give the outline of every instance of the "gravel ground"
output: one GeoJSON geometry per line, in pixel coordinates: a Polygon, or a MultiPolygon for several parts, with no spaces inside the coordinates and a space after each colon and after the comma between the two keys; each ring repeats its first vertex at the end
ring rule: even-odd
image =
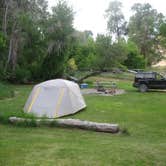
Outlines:
{"type": "Polygon", "coordinates": [[[115,93],[110,93],[108,89],[108,93],[103,92],[99,92],[95,89],[81,89],[81,93],[84,95],[98,95],[107,96],[111,96],[123,94],[125,93],[125,90],[121,89],[117,89],[116,88],[115,93]]]}

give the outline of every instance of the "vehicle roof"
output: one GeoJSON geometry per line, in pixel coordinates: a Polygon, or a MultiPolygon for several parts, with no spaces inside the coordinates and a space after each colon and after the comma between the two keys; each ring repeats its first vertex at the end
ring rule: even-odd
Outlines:
{"type": "Polygon", "coordinates": [[[142,74],[146,74],[144,75],[149,74],[157,74],[157,72],[149,71],[151,72],[137,72],[136,75],[142,74]]]}

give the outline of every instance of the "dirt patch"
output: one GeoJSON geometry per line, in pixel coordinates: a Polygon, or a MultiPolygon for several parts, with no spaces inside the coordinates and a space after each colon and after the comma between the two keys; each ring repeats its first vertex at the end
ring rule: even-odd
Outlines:
{"type": "Polygon", "coordinates": [[[120,95],[125,93],[125,90],[121,89],[117,89],[116,88],[115,93],[109,93],[109,90],[108,93],[102,92],[100,92],[95,89],[81,89],[81,93],[84,95],[94,95],[109,96],[120,95]]]}
{"type": "Polygon", "coordinates": [[[155,67],[165,67],[166,65],[166,60],[163,60],[158,63],[152,66],[155,67]]]}

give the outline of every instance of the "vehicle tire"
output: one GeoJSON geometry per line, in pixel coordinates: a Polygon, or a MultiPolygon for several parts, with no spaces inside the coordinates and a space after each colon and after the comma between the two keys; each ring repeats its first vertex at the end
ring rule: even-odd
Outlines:
{"type": "Polygon", "coordinates": [[[139,91],[142,92],[147,92],[148,90],[148,88],[146,84],[141,84],[139,87],[139,91]]]}

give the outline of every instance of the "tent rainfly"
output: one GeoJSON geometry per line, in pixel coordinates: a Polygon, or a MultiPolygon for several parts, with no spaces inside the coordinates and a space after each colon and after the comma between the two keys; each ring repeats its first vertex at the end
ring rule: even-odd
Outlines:
{"type": "Polygon", "coordinates": [[[80,90],[79,86],[75,83],[67,80],[59,79],[54,79],[56,80],[52,80],[46,81],[35,86],[34,87],[24,107],[24,112],[31,113],[38,117],[42,117],[55,118],[71,114],[73,114],[86,107],[86,105],[82,96],[80,90]]]}

